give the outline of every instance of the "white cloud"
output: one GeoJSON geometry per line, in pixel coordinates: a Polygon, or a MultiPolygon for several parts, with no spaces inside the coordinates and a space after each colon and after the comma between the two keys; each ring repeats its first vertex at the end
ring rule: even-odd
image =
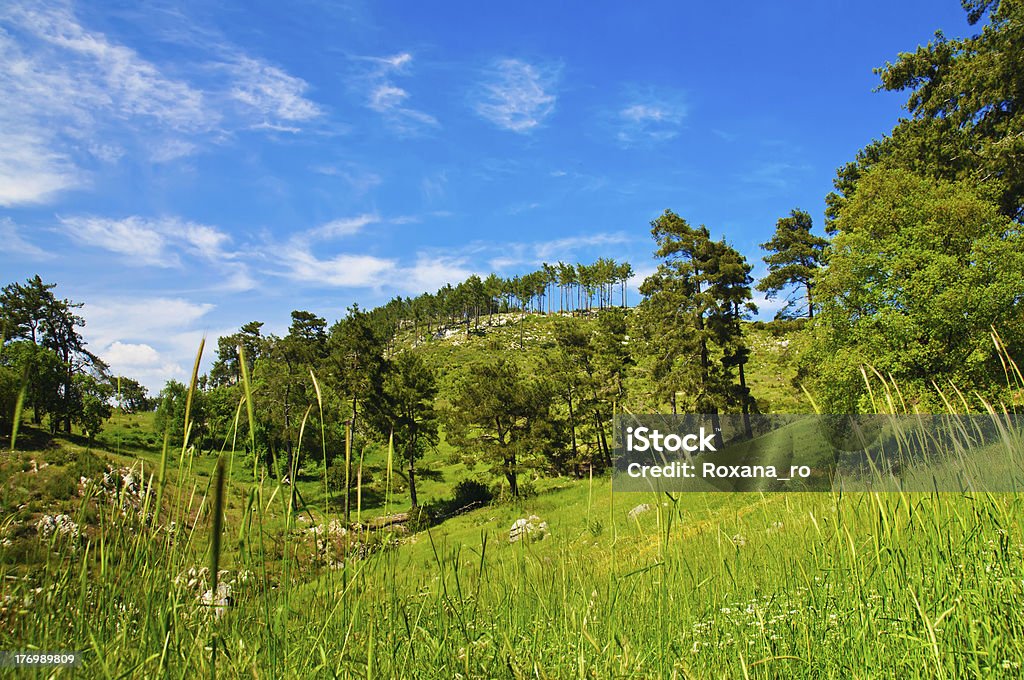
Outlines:
{"type": "Polygon", "coordinates": [[[638,268],[634,268],[634,275],[628,279],[627,284],[632,290],[638,290],[640,285],[650,276],[657,271],[657,267],[652,265],[648,266],[642,266],[638,268]]]}
{"type": "Polygon", "coordinates": [[[155,163],[167,163],[194,154],[198,148],[196,144],[186,140],[173,138],[154,142],[149,149],[149,159],[155,163]]]}
{"type": "Polygon", "coordinates": [[[408,53],[401,53],[387,57],[366,57],[367,61],[375,62],[396,70],[401,70],[403,67],[412,62],[412,55],[408,53]]]}
{"type": "Polygon", "coordinates": [[[368,255],[341,253],[325,259],[320,259],[305,246],[294,243],[282,251],[279,258],[287,267],[284,273],[286,277],[299,282],[338,287],[355,287],[376,288],[381,286],[385,279],[395,268],[395,261],[368,255]]]}
{"type": "Polygon", "coordinates": [[[476,249],[484,252],[495,251],[499,253],[488,260],[488,265],[491,270],[500,271],[521,267],[536,267],[545,262],[552,264],[559,261],[575,262],[579,259],[581,251],[593,250],[600,247],[620,245],[634,242],[634,239],[623,233],[599,233],[583,236],[575,236],[530,243],[517,242],[498,244],[474,244],[476,249]]]}
{"type": "Polygon", "coordinates": [[[119,219],[90,216],[76,216],[58,219],[66,233],[81,244],[100,248],[129,257],[130,264],[166,267],[181,266],[180,253],[184,252],[211,261],[218,261],[234,258],[233,254],[223,249],[230,240],[229,236],[216,228],[171,217],[149,219],[135,216],[119,219]]]}
{"type": "MultiPolygon", "coordinates": [[[[219,335],[232,331],[207,327],[210,312],[214,311],[214,305],[194,302],[180,298],[155,297],[126,299],[114,298],[86,299],[81,313],[86,322],[82,334],[92,351],[109,363],[113,372],[139,380],[155,395],[169,379],[188,380],[201,337],[215,338],[219,335]]],[[[204,365],[208,365],[212,356],[211,347],[207,342],[204,365]]]]}
{"type": "MultiPolygon", "coordinates": [[[[311,120],[321,115],[321,109],[304,95],[309,86],[305,81],[263,61],[239,54],[235,63],[228,66],[234,81],[230,91],[231,97],[254,109],[268,121],[274,120],[296,122],[311,120]]],[[[291,126],[287,131],[299,130],[291,126]]]]}
{"type": "Polygon", "coordinates": [[[246,264],[237,262],[224,263],[223,267],[226,277],[220,289],[225,292],[242,292],[251,290],[257,286],[257,282],[251,274],[249,268],[246,264]]]}
{"type": "Polygon", "coordinates": [[[687,107],[680,94],[671,92],[654,92],[649,90],[641,94],[635,94],[626,105],[616,113],[614,123],[616,140],[623,146],[646,145],[666,141],[678,135],[687,114],[687,107]]]}
{"type": "MultiPolygon", "coordinates": [[[[215,121],[204,107],[202,93],[183,81],[165,76],[155,65],[143,59],[133,49],[113,43],[102,33],[90,32],[78,23],[70,7],[61,3],[27,5],[14,3],[0,16],[30,36],[43,49],[35,51],[32,57],[22,57],[12,77],[20,92],[60,104],[60,108],[81,107],[80,113],[88,114],[88,108],[99,106],[113,110],[119,115],[137,115],[151,117],[172,128],[187,129],[209,126],[215,121]],[[68,101],[56,102],[55,95],[72,94],[68,101]],[[29,74],[42,78],[34,84],[24,81],[29,74]]],[[[16,47],[7,45],[14,52],[16,47]]]]}
{"type": "Polygon", "coordinates": [[[70,4],[59,0],[27,2],[15,0],[0,5],[0,116],[0,206],[28,205],[49,202],[60,192],[89,185],[89,173],[84,169],[98,162],[110,164],[133,152],[153,162],[167,162],[196,152],[204,142],[215,142],[225,138],[224,131],[259,126],[277,129],[313,119],[321,114],[319,107],[303,96],[308,84],[277,67],[238,52],[229,55],[219,48],[220,56],[192,71],[219,74],[206,88],[196,86],[182,75],[183,64],[173,73],[104,34],[81,25],[70,4]]]}
{"type": "Polygon", "coordinates": [[[785,295],[768,299],[764,293],[754,291],[752,302],[757,306],[758,310],[757,318],[762,319],[773,319],[775,314],[787,306],[787,299],[785,295]]]}
{"type": "Polygon", "coordinates": [[[365,214],[354,217],[338,219],[328,222],[316,228],[309,232],[311,236],[315,238],[326,239],[353,235],[361,231],[366,226],[380,221],[379,216],[372,214],[365,214]]]}
{"type": "Polygon", "coordinates": [[[0,240],[6,252],[35,260],[52,259],[55,255],[30,242],[21,235],[18,226],[11,218],[0,218],[0,240]]]}
{"type": "Polygon", "coordinates": [[[132,369],[143,368],[150,368],[160,364],[161,360],[160,355],[152,346],[144,343],[124,343],[116,340],[103,353],[104,360],[119,374],[132,375],[132,369]]]}
{"type": "Polygon", "coordinates": [[[205,225],[182,221],[175,219],[165,219],[157,222],[166,233],[177,233],[183,238],[193,252],[204,259],[212,260],[230,256],[223,248],[231,239],[227,234],[213,227],[205,225]]]}
{"type": "Polygon", "coordinates": [[[366,106],[382,115],[387,125],[400,134],[411,135],[419,134],[428,128],[436,128],[441,125],[434,116],[409,106],[405,103],[411,97],[407,90],[396,85],[392,80],[394,76],[406,73],[414,58],[408,53],[400,53],[387,57],[359,57],[361,61],[368,63],[370,67],[360,79],[366,90],[366,106]]]}
{"type": "Polygon", "coordinates": [[[173,334],[188,328],[202,319],[214,309],[214,305],[206,303],[196,303],[180,298],[155,297],[132,299],[104,299],[86,300],[81,312],[86,321],[82,336],[94,347],[108,347],[117,342],[146,343],[156,346],[173,334]]]}
{"type": "Polygon", "coordinates": [[[624,233],[599,233],[591,235],[568,237],[532,244],[537,258],[549,261],[572,257],[578,250],[600,246],[625,244],[635,240],[624,233]]]}
{"type": "Polygon", "coordinates": [[[454,284],[464,280],[475,272],[467,266],[464,258],[455,258],[437,257],[432,255],[421,253],[412,267],[401,269],[392,284],[398,289],[415,294],[435,291],[448,283],[454,284]]]}
{"type": "Polygon", "coordinates": [[[383,113],[385,113],[399,106],[409,95],[405,90],[388,84],[378,85],[370,94],[368,105],[371,109],[383,113]]]}
{"type": "Polygon", "coordinates": [[[552,91],[558,79],[559,69],[547,66],[538,66],[516,59],[504,59],[497,62],[482,85],[479,99],[474,108],[478,114],[500,128],[519,133],[527,133],[541,124],[554,110],[557,97],[552,91]]]}
{"type": "MultiPolygon", "coordinates": [[[[85,181],[83,174],[75,166],[67,155],[50,148],[45,137],[37,131],[23,130],[19,132],[15,126],[0,130],[0,206],[7,207],[45,203],[59,192],[84,185],[85,181]]],[[[7,125],[6,117],[0,114],[0,128],[7,125]]]]}
{"type": "Polygon", "coordinates": [[[152,228],[146,221],[133,217],[122,220],[113,220],[91,217],[72,217],[59,220],[63,227],[70,236],[82,244],[96,247],[127,256],[132,264],[170,267],[181,263],[176,256],[166,252],[166,241],[163,234],[152,228]]]}

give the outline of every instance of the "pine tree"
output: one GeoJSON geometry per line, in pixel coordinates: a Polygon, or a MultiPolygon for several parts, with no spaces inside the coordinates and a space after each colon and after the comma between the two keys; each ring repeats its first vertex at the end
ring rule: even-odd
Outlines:
{"type": "MultiPolygon", "coordinates": [[[[796,286],[802,289],[806,306],[806,316],[813,319],[815,305],[812,296],[813,277],[824,263],[824,253],[829,241],[811,233],[812,221],[809,213],[795,208],[788,216],[778,220],[773,238],[760,247],[770,252],[763,259],[769,268],[769,273],[757,284],[757,290],[764,292],[770,300],[790,286],[796,286]]],[[[779,317],[785,317],[790,309],[798,305],[792,296],[779,313],[779,317]]]]}

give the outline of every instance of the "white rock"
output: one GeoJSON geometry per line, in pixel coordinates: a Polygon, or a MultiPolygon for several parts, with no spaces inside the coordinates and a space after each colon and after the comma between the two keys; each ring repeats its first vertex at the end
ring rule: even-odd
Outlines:
{"type": "Polygon", "coordinates": [[[548,533],[548,524],[535,515],[531,515],[526,519],[519,519],[515,521],[510,530],[509,535],[509,539],[510,543],[514,543],[528,536],[533,540],[540,540],[546,537],[548,533]]]}
{"type": "Polygon", "coordinates": [[[517,519],[511,527],[509,534],[509,541],[514,543],[520,540],[528,531],[527,527],[529,523],[527,519],[517,519]]]}
{"type": "Polygon", "coordinates": [[[36,528],[41,538],[47,539],[52,536],[74,538],[78,538],[80,534],[79,526],[66,514],[60,514],[58,515],[44,515],[37,523],[36,528]]]}
{"type": "Polygon", "coordinates": [[[226,614],[228,608],[232,606],[233,602],[231,595],[231,586],[227,583],[218,583],[216,597],[214,597],[213,590],[209,589],[202,595],[201,602],[205,606],[214,608],[214,615],[218,618],[226,614]]]}

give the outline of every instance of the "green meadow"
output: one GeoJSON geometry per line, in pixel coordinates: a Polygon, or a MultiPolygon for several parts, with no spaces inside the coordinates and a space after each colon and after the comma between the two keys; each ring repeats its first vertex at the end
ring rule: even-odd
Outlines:
{"type": "MultiPolygon", "coordinates": [[[[84,436],[49,436],[26,423],[2,459],[4,531],[0,649],[81,650],[82,665],[68,669],[40,669],[35,676],[130,677],[574,677],[1018,677],[1024,654],[1022,499],[1013,493],[613,493],[609,477],[537,477],[530,496],[474,508],[428,527],[374,525],[373,518],[408,509],[407,484],[388,467],[389,449],[376,450],[363,463],[371,482],[360,488],[352,524],[342,523],[343,488],[327,486],[313,461],[286,486],[244,464],[242,451],[206,452],[165,446],[150,414],[115,415],[92,446],[84,436]],[[42,532],[39,519],[66,513],[82,533],[42,532]],[[510,543],[512,523],[534,515],[547,529],[510,543]],[[223,532],[212,533],[219,514],[223,532]]],[[[442,500],[456,481],[483,474],[454,462],[443,442],[422,463],[437,473],[420,485],[423,499],[442,500]]],[[[474,347],[437,345],[437,353],[473,353],[474,347]]],[[[304,432],[303,446],[318,449],[316,432],[304,432]]],[[[791,386],[774,399],[796,399],[791,386]]],[[[546,320],[530,319],[540,333],[546,320]]]]}

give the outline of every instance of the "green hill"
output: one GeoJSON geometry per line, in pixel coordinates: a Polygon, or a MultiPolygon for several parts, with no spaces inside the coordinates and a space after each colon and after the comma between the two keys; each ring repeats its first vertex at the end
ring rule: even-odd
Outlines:
{"type": "MultiPolygon", "coordinates": [[[[328,497],[314,457],[289,485],[254,473],[243,451],[225,452],[223,501],[216,507],[217,455],[188,449],[165,449],[151,414],[115,415],[91,449],[84,437],[50,436],[25,424],[17,449],[0,454],[2,514],[0,648],[80,649],[86,676],[194,676],[216,672],[222,677],[844,677],[855,673],[907,677],[1013,677],[1024,659],[1021,611],[1024,532],[1020,498],[1014,495],[775,493],[612,493],[609,478],[536,475],[525,498],[476,506],[417,532],[416,523],[388,524],[409,502],[405,482],[396,471],[388,485],[386,448],[368,447],[351,526],[341,522],[342,499],[335,482],[328,497]],[[217,513],[223,513],[223,541],[212,542],[210,528],[217,513]],[[216,555],[217,592],[210,576],[216,555]]],[[[502,350],[539,365],[552,346],[552,318],[531,314],[526,319],[425,341],[416,346],[434,367],[445,368],[440,401],[462,366],[502,350]]],[[[792,382],[798,342],[769,325],[748,328],[752,349],[750,381],[761,408],[778,412],[806,408],[792,382]]],[[[431,504],[446,501],[461,480],[494,481],[481,466],[467,467],[444,440],[421,461],[420,498],[431,504]]]]}

